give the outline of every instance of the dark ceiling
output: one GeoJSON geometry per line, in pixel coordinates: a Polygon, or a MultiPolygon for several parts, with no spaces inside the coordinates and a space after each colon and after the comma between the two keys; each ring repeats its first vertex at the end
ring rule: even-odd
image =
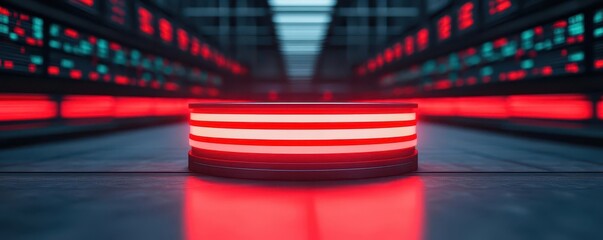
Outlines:
{"type": "MultiPolygon", "coordinates": [[[[276,0],[187,0],[175,1],[155,0],[160,2],[168,8],[176,10],[184,20],[189,22],[198,27],[200,31],[209,36],[227,52],[249,66],[253,79],[260,81],[281,81],[292,80],[284,59],[288,58],[281,53],[279,45],[281,42],[277,36],[273,19],[275,9],[270,5],[276,0]]],[[[311,72],[305,80],[312,80],[322,82],[344,81],[352,76],[352,69],[354,65],[364,60],[415,21],[420,12],[419,8],[420,0],[339,0],[335,4],[328,13],[331,17],[322,44],[322,51],[318,52],[311,72]]],[[[329,0],[291,1],[300,3],[306,7],[299,6],[298,10],[291,6],[288,11],[304,12],[308,7],[307,2],[314,2],[320,5],[322,1],[330,2],[329,0]]]]}

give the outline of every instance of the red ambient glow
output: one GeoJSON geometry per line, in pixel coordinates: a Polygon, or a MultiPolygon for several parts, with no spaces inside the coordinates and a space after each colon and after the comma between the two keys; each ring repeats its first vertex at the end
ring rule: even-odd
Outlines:
{"type": "Polygon", "coordinates": [[[221,239],[225,240],[244,239],[280,240],[285,239],[395,239],[418,240],[423,238],[423,229],[425,218],[425,187],[421,178],[415,176],[378,181],[371,180],[349,184],[329,184],[325,186],[319,186],[315,184],[278,185],[266,184],[248,184],[241,182],[210,180],[190,176],[185,183],[183,211],[184,235],[186,240],[203,239],[221,239]]]}

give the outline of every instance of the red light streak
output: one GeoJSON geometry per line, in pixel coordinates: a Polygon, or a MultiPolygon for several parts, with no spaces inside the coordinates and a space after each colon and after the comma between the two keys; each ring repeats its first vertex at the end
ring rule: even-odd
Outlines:
{"type": "Polygon", "coordinates": [[[489,14],[491,15],[495,15],[504,12],[508,10],[512,7],[512,3],[511,0],[489,0],[489,14]]]}
{"type": "Polygon", "coordinates": [[[565,65],[565,71],[568,73],[577,73],[581,70],[580,69],[577,63],[569,63],[565,65]]]}
{"type": "Polygon", "coordinates": [[[159,33],[160,37],[163,41],[167,43],[171,43],[173,40],[173,30],[172,25],[169,21],[169,20],[162,18],[160,18],[159,21],[159,33]]]}
{"type": "Polygon", "coordinates": [[[4,60],[4,67],[7,69],[12,69],[14,68],[14,64],[13,61],[8,60],[4,60]]]}
{"type": "Polygon", "coordinates": [[[117,97],[115,107],[114,117],[122,118],[127,117],[136,117],[149,116],[153,115],[154,99],[150,98],[132,97],[117,97]]]}
{"type": "Polygon", "coordinates": [[[60,74],[60,68],[57,66],[49,66],[48,69],[48,74],[52,75],[56,75],[55,76],[60,74]]]}
{"type": "Polygon", "coordinates": [[[402,43],[396,43],[394,46],[394,54],[396,59],[398,59],[402,58],[403,54],[403,47],[402,43]]]}
{"type": "Polygon", "coordinates": [[[592,104],[586,96],[577,94],[562,94],[558,95],[521,95],[494,97],[476,97],[442,98],[413,99],[412,102],[418,102],[420,106],[419,111],[419,115],[432,116],[469,117],[484,118],[494,118],[498,119],[509,118],[543,119],[556,120],[587,120],[593,118],[592,104]]]}
{"type": "Polygon", "coordinates": [[[198,38],[194,37],[193,36],[191,43],[191,50],[190,48],[191,55],[196,56],[200,54],[201,48],[201,44],[198,38]]]}
{"type": "Polygon", "coordinates": [[[37,120],[55,118],[57,115],[57,104],[46,95],[32,94],[0,94],[0,121],[14,121],[37,120]]]}
{"type": "Polygon", "coordinates": [[[78,39],[79,37],[79,32],[73,29],[68,28],[67,27],[64,31],[65,36],[75,39],[78,39]]]}
{"type": "Polygon", "coordinates": [[[130,79],[126,76],[120,75],[116,75],[114,79],[116,84],[122,85],[126,85],[130,83],[130,79]]]}
{"type": "Polygon", "coordinates": [[[178,29],[177,32],[178,38],[178,42],[179,48],[183,51],[187,51],[189,47],[189,36],[187,32],[183,29],[178,29]]]}
{"type": "Polygon", "coordinates": [[[407,36],[404,41],[405,51],[407,56],[411,56],[414,52],[414,41],[412,36],[407,36]]]}
{"type": "Polygon", "coordinates": [[[88,78],[93,81],[97,81],[100,77],[100,75],[96,72],[91,72],[88,74],[88,78]]]}
{"type": "Polygon", "coordinates": [[[165,89],[169,91],[175,91],[179,89],[180,88],[178,84],[173,82],[167,82],[164,86],[165,89]]]}
{"type": "Polygon", "coordinates": [[[389,48],[385,50],[384,57],[386,62],[389,63],[393,61],[395,56],[394,54],[394,50],[390,48],[389,48]]]}
{"type": "Polygon", "coordinates": [[[79,70],[70,70],[70,73],[69,74],[70,78],[78,80],[82,78],[82,72],[79,70]]]}
{"type": "Polygon", "coordinates": [[[553,25],[554,28],[566,28],[568,26],[568,22],[565,20],[560,20],[556,22],[553,25]]]}
{"type": "Polygon", "coordinates": [[[94,5],[95,0],[74,0],[72,1],[78,2],[85,5],[89,7],[93,7],[94,5]]]}
{"type": "Polygon", "coordinates": [[[452,27],[451,23],[452,21],[450,15],[446,15],[438,19],[437,23],[438,35],[438,39],[441,40],[445,40],[451,37],[452,27]]]}
{"type": "Polygon", "coordinates": [[[475,22],[473,14],[474,7],[474,3],[472,2],[467,2],[463,4],[462,4],[458,12],[458,24],[459,30],[465,30],[469,28],[474,25],[475,22]]]}
{"type": "Polygon", "coordinates": [[[208,45],[206,44],[202,44],[201,47],[201,56],[206,60],[212,57],[212,51],[208,45]]]}
{"type": "Polygon", "coordinates": [[[155,31],[153,25],[153,15],[150,11],[145,8],[141,7],[138,8],[139,24],[139,30],[145,34],[148,35],[153,35],[155,31]]]}
{"type": "Polygon", "coordinates": [[[542,74],[545,76],[549,76],[553,74],[553,70],[551,66],[546,66],[542,68],[542,74]]]}
{"type": "Polygon", "coordinates": [[[10,12],[9,10],[5,8],[0,6],[0,15],[9,16],[10,16],[10,12]]]}
{"type": "Polygon", "coordinates": [[[24,36],[25,34],[25,30],[23,28],[16,26],[15,28],[14,26],[13,32],[20,36],[24,36]]]}
{"type": "Polygon", "coordinates": [[[493,46],[496,48],[501,48],[508,44],[508,40],[505,38],[501,38],[499,39],[498,39],[493,42],[493,46]]]}
{"type": "Polygon", "coordinates": [[[417,33],[417,49],[420,51],[424,50],[428,47],[429,43],[429,33],[428,29],[424,28],[421,28],[417,33]]]}
{"type": "Polygon", "coordinates": [[[585,96],[568,94],[566,95],[527,95],[511,96],[507,99],[509,108],[510,116],[514,117],[523,118],[550,119],[567,120],[586,120],[592,118],[593,114],[592,109],[592,104],[585,96]]]}

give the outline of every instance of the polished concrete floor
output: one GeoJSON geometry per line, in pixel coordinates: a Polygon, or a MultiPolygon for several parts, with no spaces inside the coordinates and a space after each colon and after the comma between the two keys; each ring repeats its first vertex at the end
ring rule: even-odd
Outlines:
{"type": "Polygon", "coordinates": [[[406,176],[356,181],[328,182],[268,182],[225,179],[189,174],[186,169],[187,127],[183,124],[158,127],[87,138],[0,150],[0,239],[277,239],[603,239],[603,149],[599,148],[509,136],[469,129],[422,123],[419,130],[420,167],[418,173],[406,176]]]}

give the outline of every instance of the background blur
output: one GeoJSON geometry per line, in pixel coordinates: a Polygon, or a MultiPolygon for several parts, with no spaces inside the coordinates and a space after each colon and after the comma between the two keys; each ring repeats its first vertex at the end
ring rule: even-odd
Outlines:
{"type": "Polygon", "coordinates": [[[384,0],[380,1],[358,0],[339,1],[329,0],[65,0],[56,1],[6,0],[0,3],[0,143],[6,144],[95,131],[136,127],[184,119],[190,101],[248,100],[272,101],[418,101],[423,119],[573,138],[596,140],[602,138],[603,106],[603,81],[603,4],[595,0],[568,1],[556,0],[384,0]]]}

